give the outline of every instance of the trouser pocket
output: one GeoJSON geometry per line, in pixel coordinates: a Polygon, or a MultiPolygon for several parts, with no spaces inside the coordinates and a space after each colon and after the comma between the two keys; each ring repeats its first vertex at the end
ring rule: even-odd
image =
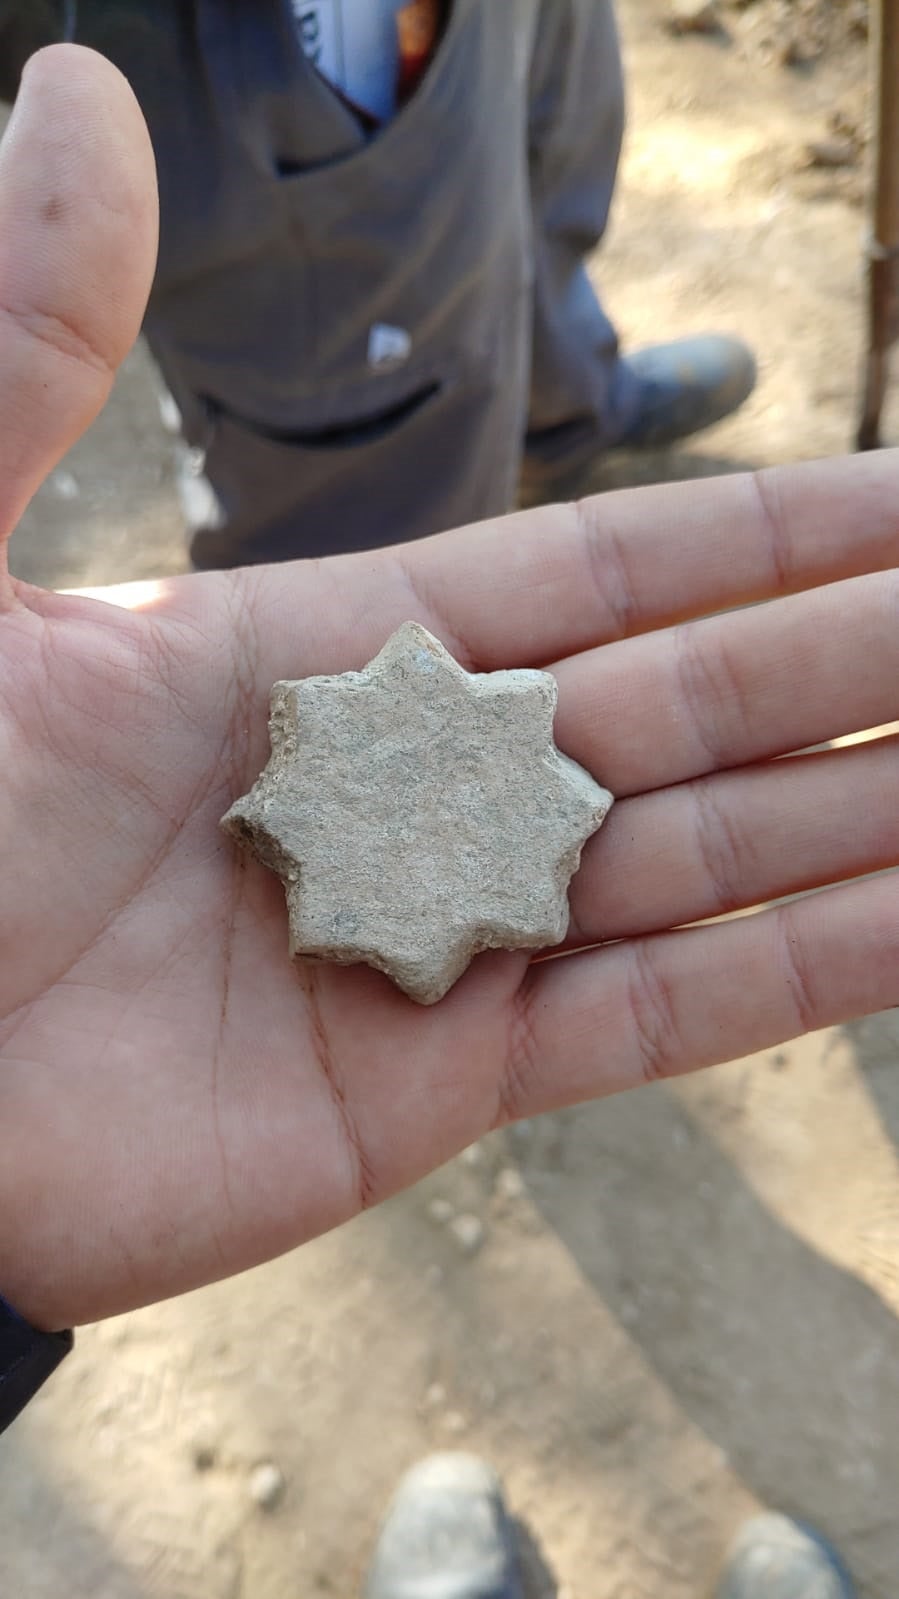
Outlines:
{"type": "Polygon", "coordinates": [[[210,412],[206,470],[224,512],[221,527],[197,529],[190,549],[195,566],[206,569],[374,548],[415,539],[508,507],[517,470],[518,452],[514,428],[498,444],[482,425],[485,375],[432,377],[383,410],[361,409],[355,418],[296,430],[271,430],[239,418],[217,405],[210,412]]]}

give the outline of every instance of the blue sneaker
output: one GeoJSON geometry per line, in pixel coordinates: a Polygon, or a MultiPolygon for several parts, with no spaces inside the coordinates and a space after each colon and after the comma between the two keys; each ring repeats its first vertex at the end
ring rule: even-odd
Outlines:
{"type": "Polygon", "coordinates": [[[709,426],[735,411],[751,394],[758,374],[753,353],[743,342],[730,336],[711,334],[693,336],[641,349],[620,359],[618,373],[622,412],[628,418],[621,432],[599,445],[590,426],[576,420],[527,437],[520,475],[518,503],[521,508],[578,499],[603,487],[597,476],[598,463],[611,449],[658,449],[709,426]]]}
{"type": "Polygon", "coordinates": [[[524,1599],[515,1551],[515,1540],[498,1479],[490,1467],[472,1455],[461,1453],[436,1454],[418,1463],[403,1479],[384,1521],[365,1590],[365,1599],[524,1599]]]}
{"type": "Polygon", "coordinates": [[[709,334],[687,337],[664,344],[646,347],[624,358],[624,364],[639,383],[636,409],[632,420],[617,442],[619,447],[630,449],[659,448],[706,428],[737,410],[754,390],[758,371],[753,353],[741,340],[725,335],[709,334]]]}
{"type": "Polygon", "coordinates": [[[854,1590],[850,1577],[838,1555],[818,1534],[785,1516],[769,1513],[750,1519],[739,1532],[728,1555],[716,1592],[716,1599],[854,1599],[854,1590]]]}

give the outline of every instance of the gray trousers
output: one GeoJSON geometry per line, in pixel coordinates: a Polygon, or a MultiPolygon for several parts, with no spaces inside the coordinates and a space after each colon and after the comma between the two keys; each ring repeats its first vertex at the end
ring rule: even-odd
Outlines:
{"type": "Polygon", "coordinates": [[[514,501],[523,448],[536,460],[565,461],[615,441],[632,419],[636,388],[585,273],[584,259],[605,231],[624,123],[621,65],[611,0],[454,0],[437,54],[415,96],[374,140],[316,74],[300,50],[289,0],[81,0],[76,37],[113,57],[132,81],[151,129],[160,177],[162,250],[144,329],[221,505],[220,525],[196,530],[190,551],[197,567],[219,567],[370,547],[413,538],[506,510],[514,501]]]}

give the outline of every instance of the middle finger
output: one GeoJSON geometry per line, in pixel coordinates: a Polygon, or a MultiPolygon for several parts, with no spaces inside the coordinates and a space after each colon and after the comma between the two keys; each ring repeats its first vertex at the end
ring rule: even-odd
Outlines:
{"type": "Polygon", "coordinates": [[[715,616],[599,648],[564,660],[552,669],[561,687],[555,732],[559,746],[619,797],[679,783],[711,772],[765,759],[895,720],[899,714],[899,570],[853,579],[735,613],[715,616]]]}

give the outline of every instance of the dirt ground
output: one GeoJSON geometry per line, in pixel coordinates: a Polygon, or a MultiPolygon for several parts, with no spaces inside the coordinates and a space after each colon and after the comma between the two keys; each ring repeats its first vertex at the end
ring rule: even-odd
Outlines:
{"type": "MultiPolygon", "coordinates": [[[[707,1590],[724,1543],[754,1505],[778,1505],[822,1527],[843,1549],[867,1597],[899,1593],[899,1071],[899,1012],[688,1080],[525,1125],[473,1148],[425,1184],[349,1228],[237,1281],[83,1332],[75,1355],[0,1449],[0,1592],[4,1599],[268,1599],[358,1592],[377,1519],[398,1472],[432,1447],[472,1447],[494,1460],[533,1539],[527,1558],[532,1593],[583,1599],[691,1599],[707,1590]],[[461,1253],[446,1217],[461,1212],[481,1218],[483,1244],[461,1253]],[[278,1468],[270,1500],[256,1469],[264,1462],[278,1468]]],[[[711,32],[672,31],[662,0],[621,0],[631,99],[630,137],[611,238],[596,264],[597,279],[629,342],[710,325],[741,330],[761,356],[759,392],[740,417],[676,453],[604,466],[597,484],[703,474],[839,451],[852,439],[859,372],[864,118],[864,12],[764,0],[706,15],[711,32]],[[817,140],[840,165],[808,165],[817,140]]],[[[183,565],[170,442],[159,427],[148,364],[140,350],[129,361],[109,411],[40,494],[14,544],[19,574],[60,586],[163,574],[183,565]]]]}

